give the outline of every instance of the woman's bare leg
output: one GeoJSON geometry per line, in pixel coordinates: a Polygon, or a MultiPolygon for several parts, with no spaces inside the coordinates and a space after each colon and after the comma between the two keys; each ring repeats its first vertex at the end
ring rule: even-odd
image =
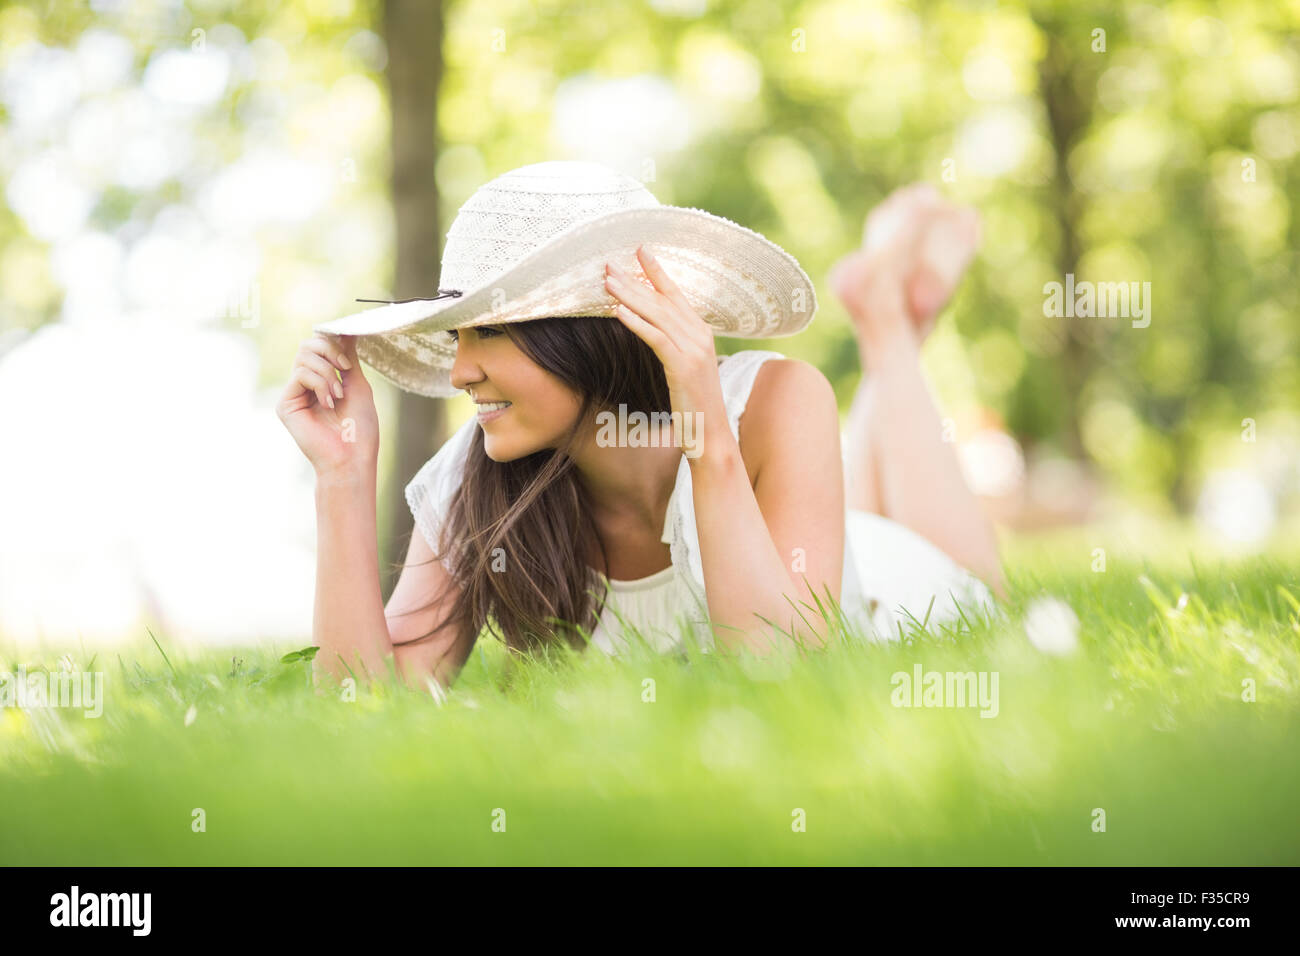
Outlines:
{"type": "Polygon", "coordinates": [[[844,432],[846,504],[848,508],[886,515],[886,506],[881,494],[880,479],[876,469],[877,455],[875,444],[879,429],[874,423],[876,404],[876,384],[874,379],[864,374],[855,392],[848,414],[844,432]]]}
{"type": "Polygon", "coordinates": [[[959,215],[932,192],[922,192],[903,190],[881,207],[901,223],[881,249],[848,257],[833,284],[854,318],[864,376],[850,408],[846,430],[846,499],[848,507],[875,512],[911,528],[1005,596],[1005,586],[993,527],[963,477],[953,443],[943,441],[943,425],[920,363],[920,345],[970,257],[952,256],[952,232],[964,228],[959,215]],[[944,256],[946,263],[918,277],[918,261],[944,256]],[[947,229],[949,236],[935,238],[947,229]]]}
{"type": "Polygon", "coordinates": [[[1006,596],[994,529],[962,474],[953,443],[943,441],[943,425],[922,370],[916,345],[902,338],[892,348],[865,350],[862,359],[866,371],[849,413],[846,488],[848,507],[877,512],[917,532],[990,585],[997,594],[1006,596]]]}

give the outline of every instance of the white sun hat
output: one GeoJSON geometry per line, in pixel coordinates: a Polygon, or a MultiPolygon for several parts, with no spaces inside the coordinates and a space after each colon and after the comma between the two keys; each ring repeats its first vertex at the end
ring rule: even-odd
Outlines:
{"type": "Polygon", "coordinates": [[[635,251],[645,244],[715,335],[749,338],[785,337],[805,329],[817,307],[813,284],[794,257],[760,234],[705,210],[662,205],[640,181],[599,163],[579,161],[549,161],[517,168],[482,185],[460,208],[447,235],[436,297],[404,300],[314,325],[314,332],[357,336],[357,356],[401,389],[435,398],[459,394],[449,379],[457,348],[449,330],[565,316],[614,316],[618,301],[605,287],[605,264],[610,260],[649,286],[635,251]]]}

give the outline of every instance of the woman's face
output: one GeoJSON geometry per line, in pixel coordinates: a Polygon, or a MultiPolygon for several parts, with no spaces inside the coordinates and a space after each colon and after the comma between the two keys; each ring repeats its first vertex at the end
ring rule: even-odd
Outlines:
{"type": "Polygon", "coordinates": [[[514,460],[544,449],[557,447],[578,414],[581,404],[580,396],[523,352],[500,326],[480,326],[450,331],[458,345],[449,381],[458,389],[466,390],[479,407],[478,420],[483,431],[485,453],[494,461],[502,462],[514,460]],[[496,403],[510,403],[503,411],[487,411],[496,403]]]}

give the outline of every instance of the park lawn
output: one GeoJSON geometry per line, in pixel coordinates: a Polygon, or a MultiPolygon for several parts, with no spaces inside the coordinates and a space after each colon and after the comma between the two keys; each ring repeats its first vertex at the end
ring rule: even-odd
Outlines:
{"type": "Polygon", "coordinates": [[[610,660],[597,653],[512,662],[497,643],[483,640],[445,702],[410,690],[360,688],[354,701],[312,688],[310,660],[280,661],[292,646],[186,652],[162,634],[93,657],[76,647],[23,656],[0,642],[0,671],[57,667],[65,651],[75,668],[105,672],[106,703],[99,719],[65,708],[0,709],[0,862],[11,865],[470,864],[953,864],[1211,865],[1300,863],[1300,748],[1300,557],[1291,552],[1215,563],[1178,559],[1176,543],[1160,562],[1125,560],[1132,548],[1111,547],[1100,573],[1086,533],[1007,549],[1012,595],[1003,621],[974,621],[970,631],[911,632],[892,644],[847,641],[791,661],[728,658],[717,654],[610,660]],[[997,708],[899,706],[901,678],[927,672],[997,674],[997,708]],[[1025,637],[1024,608],[1047,595],[1064,600],[1079,618],[1077,651],[1063,656],[1041,652],[1025,637]]]}

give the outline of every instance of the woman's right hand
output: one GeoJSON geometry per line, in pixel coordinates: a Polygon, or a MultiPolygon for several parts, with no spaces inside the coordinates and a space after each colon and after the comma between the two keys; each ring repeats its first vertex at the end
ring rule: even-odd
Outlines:
{"type": "Polygon", "coordinates": [[[290,379],[276,408],[278,416],[319,475],[376,468],[379,442],[378,418],[370,384],[364,376],[356,352],[356,336],[337,336],[317,333],[303,342],[296,356],[290,379]]]}

